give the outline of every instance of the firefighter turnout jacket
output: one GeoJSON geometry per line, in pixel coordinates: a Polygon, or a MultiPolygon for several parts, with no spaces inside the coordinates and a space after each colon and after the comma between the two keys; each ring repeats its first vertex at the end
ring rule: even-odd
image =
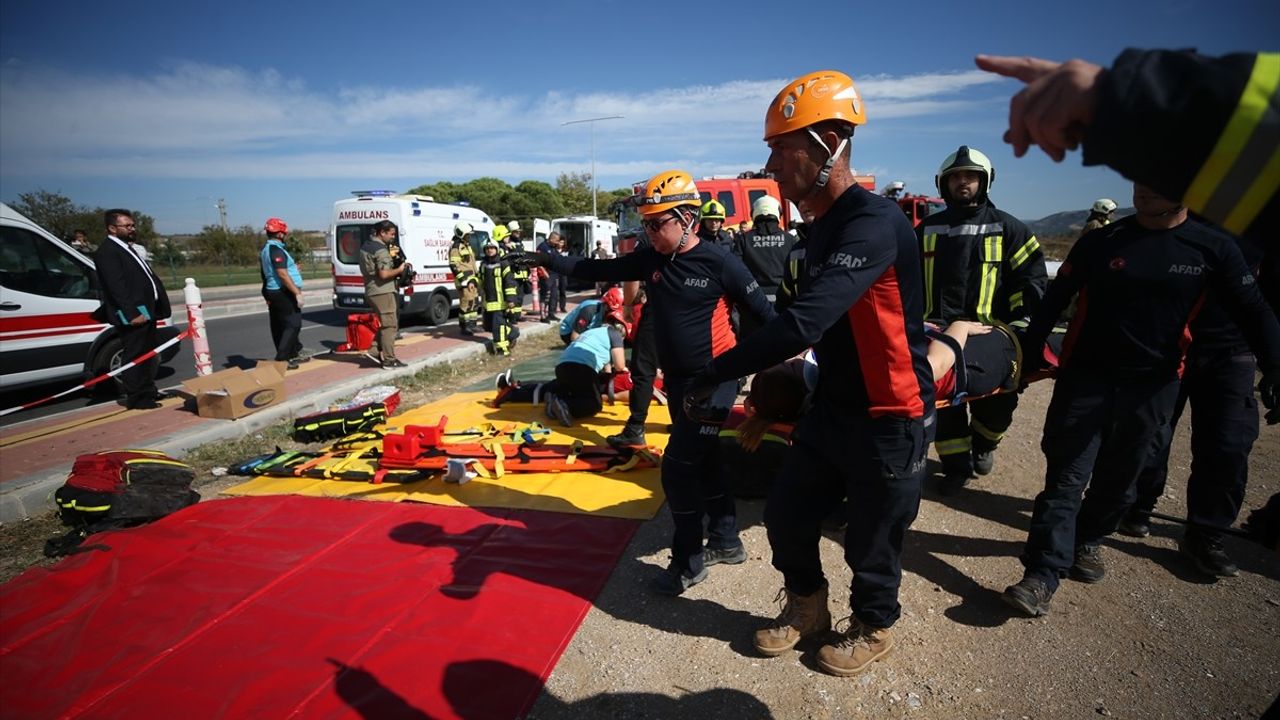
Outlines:
{"type": "Polygon", "coordinates": [[[916,231],[921,247],[925,318],[945,325],[959,318],[991,324],[995,320],[1007,323],[1023,319],[1034,313],[1047,284],[1045,262],[1038,240],[1023,223],[986,201],[975,207],[949,207],[944,211],[928,216],[916,231]]]}
{"type": "Polygon", "coordinates": [[[1232,54],[1214,58],[1192,52],[1127,49],[1099,79],[1096,115],[1082,142],[1084,165],[1104,164],[1180,203],[1233,233],[1249,237],[1264,247],[1275,245],[1280,228],[1280,177],[1273,161],[1280,149],[1280,114],[1275,111],[1280,85],[1280,53],[1232,54]]]}
{"type": "Polygon", "coordinates": [[[516,283],[508,262],[499,254],[491,258],[486,256],[482,258],[478,268],[478,273],[484,313],[506,312],[508,303],[514,303],[516,295],[516,283]]]}
{"type": "Polygon", "coordinates": [[[469,282],[474,282],[477,268],[475,252],[466,238],[452,242],[449,253],[449,265],[454,277],[455,286],[460,289],[469,282]]]}

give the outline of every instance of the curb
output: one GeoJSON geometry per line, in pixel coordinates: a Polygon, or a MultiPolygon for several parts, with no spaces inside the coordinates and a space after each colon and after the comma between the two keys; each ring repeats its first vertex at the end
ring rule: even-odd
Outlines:
{"type": "MultiPolygon", "coordinates": [[[[238,420],[216,422],[206,427],[162,437],[148,443],[148,449],[156,449],[180,460],[190,450],[214,442],[239,439],[283,420],[323,409],[336,400],[351,395],[368,386],[387,383],[399,377],[412,376],[422,369],[485,354],[485,346],[480,343],[464,343],[409,363],[409,367],[391,370],[382,370],[296,397],[238,420]]],[[[0,524],[23,521],[52,509],[51,495],[66,479],[72,458],[65,467],[16,482],[0,496],[0,524]]],[[[558,330],[557,324],[532,324],[521,328],[523,337],[534,337],[558,330]]]]}

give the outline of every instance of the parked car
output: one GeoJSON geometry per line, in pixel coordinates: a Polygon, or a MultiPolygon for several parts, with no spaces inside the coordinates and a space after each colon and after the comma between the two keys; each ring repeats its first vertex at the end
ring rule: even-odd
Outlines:
{"type": "MultiPolygon", "coordinates": [[[[115,329],[90,317],[100,305],[98,280],[92,259],[83,255],[4,203],[0,203],[0,390],[56,382],[79,382],[102,374],[133,358],[122,358],[122,345],[115,329]]],[[[167,318],[159,322],[160,342],[174,338],[179,332],[167,318]]],[[[163,352],[160,361],[167,362],[178,353],[178,343],[163,352]]]]}

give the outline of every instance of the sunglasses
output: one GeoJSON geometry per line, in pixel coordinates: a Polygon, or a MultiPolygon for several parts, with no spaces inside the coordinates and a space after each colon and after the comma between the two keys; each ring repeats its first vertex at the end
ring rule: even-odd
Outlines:
{"type": "Polygon", "coordinates": [[[641,226],[647,231],[651,233],[655,233],[662,229],[667,223],[675,219],[672,215],[668,215],[660,219],[654,220],[646,219],[641,222],[641,226]]]}

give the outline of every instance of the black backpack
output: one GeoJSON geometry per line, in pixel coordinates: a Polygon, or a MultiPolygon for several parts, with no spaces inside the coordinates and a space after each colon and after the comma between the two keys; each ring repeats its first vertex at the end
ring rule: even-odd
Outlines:
{"type": "Polygon", "coordinates": [[[47,541],[44,551],[47,556],[56,557],[71,553],[91,534],[105,530],[135,526],[153,521],[199,501],[200,495],[190,488],[195,474],[191,467],[158,451],[144,450],[119,450],[77,456],[66,482],[53,493],[63,522],[71,530],[66,535],[47,541]]]}

